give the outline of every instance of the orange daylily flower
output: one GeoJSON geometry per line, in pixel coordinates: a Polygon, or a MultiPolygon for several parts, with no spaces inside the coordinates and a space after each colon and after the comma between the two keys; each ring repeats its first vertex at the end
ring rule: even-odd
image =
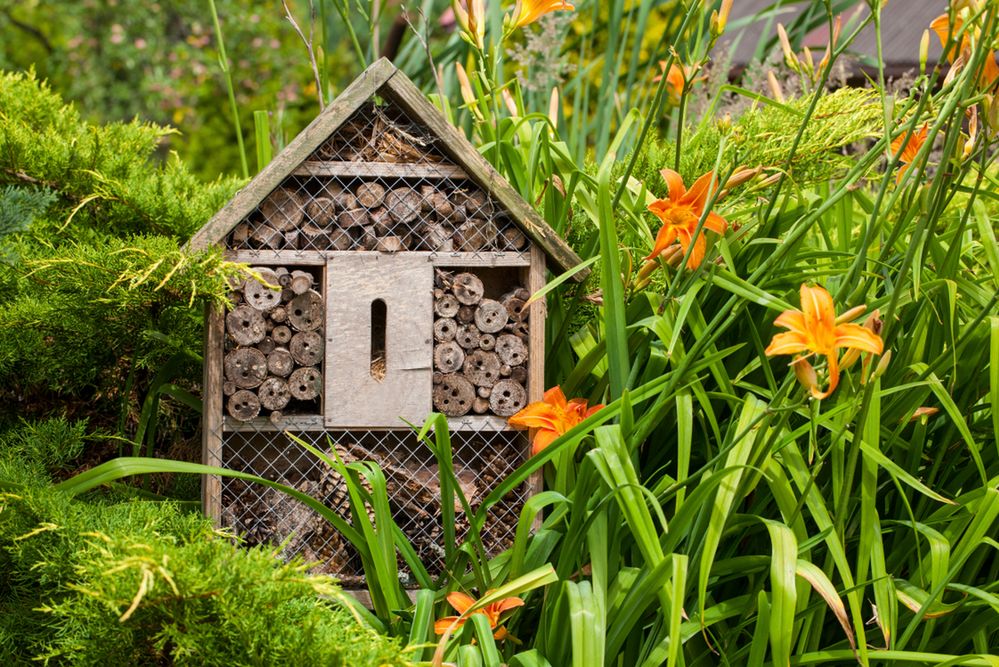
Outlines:
{"type": "MultiPolygon", "coordinates": [[[[704,212],[706,203],[713,190],[719,187],[718,183],[711,185],[714,174],[710,171],[698,178],[688,192],[685,187],[681,175],[671,169],[665,168],[660,172],[667,184],[669,192],[667,199],[658,199],[647,208],[664,222],[657,235],[652,252],[644,260],[650,260],[658,256],[677,240],[685,253],[693,240],[693,247],[686,264],[688,269],[694,269],[700,264],[705,254],[706,244],[703,231],[694,241],[693,235],[704,212]]],[[[704,227],[718,234],[724,234],[728,225],[726,220],[714,212],[708,212],[704,227]]]]}
{"type": "MultiPolygon", "coordinates": [[[[948,14],[942,14],[934,19],[929,26],[937,35],[942,45],[946,50],[948,40],[952,33],[958,33],[962,28],[965,20],[959,15],[955,14],[953,25],[948,14]]],[[[953,44],[944,54],[945,58],[952,63],[958,60],[965,62],[970,60],[972,46],[971,39],[973,30],[966,30],[958,43],[953,44]]],[[[996,54],[995,50],[989,50],[986,55],[979,82],[984,87],[992,87],[999,79],[999,66],[996,61],[996,54]]]]}
{"type": "Polygon", "coordinates": [[[544,15],[556,11],[571,11],[576,8],[566,0],[517,0],[512,16],[508,18],[512,23],[512,30],[531,24],[544,15]]]}
{"type": "Polygon", "coordinates": [[[654,77],[653,82],[660,82],[665,74],[668,101],[674,106],[678,105],[685,90],[700,81],[707,79],[704,76],[695,78],[690,78],[692,74],[691,70],[685,66],[676,62],[671,64],[668,71],[666,69],[666,61],[659,61],[659,66],[664,74],[654,77]]]}
{"type": "Polygon", "coordinates": [[[924,124],[920,129],[915,131],[905,140],[907,134],[904,133],[893,140],[891,144],[891,148],[892,154],[897,154],[901,150],[899,161],[901,165],[895,182],[900,183],[906,170],[910,167],[927,138],[928,124],[924,124]],[[905,142],[903,146],[903,139],[905,142]]]}
{"type": "MultiPolygon", "coordinates": [[[[861,325],[850,323],[839,323],[836,317],[832,298],[828,291],[819,286],[813,287],[803,284],[800,289],[801,310],[786,310],[774,321],[775,325],[787,328],[788,332],[775,334],[765,352],[767,356],[808,353],[794,359],[793,364],[806,364],[805,358],[813,354],[827,357],[829,379],[829,388],[822,393],[814,382],[810,388],[812,396],[819,400],[826,398],[836,389],[839,381],[839,364],[837,358],[839,348],[855,349],[874,354],[882,354],[883,342],[879,335],[861,325]]],[[[858,310],[853,309],[844,315],[848,318],[858,310]]]]}
{"type": "Polygon", "coordinates": [[[453,625],[456,629],[463,626],[471,614],[482,614],[487,616],[491,628],[495,629],[494,639],[503,639],[507,634],[506,628],[498,627],[501,615],[505,612],[524,605],[524,601],[518,597],[505,598],[468,614],[468,610],[476,604],[476,600],[465,593],[456,591],[449,594],[446,599],[453,608],[459,612],[459,616],[450,616],[441,618],[435,622],[435,633],[443,636],[453,625]]]}
{"type": "Polygon", "coordinates": [[[566,433],[585,419],[605,406],[601,404],[589,406],[587,400],[578,398],[568,401],[560,387],[556,386],[546,391],[542,401],[530,404],[507,420],[510,425],[537,429],[532,446],[532,455],[536,455],[560,436],[566,433]]]}

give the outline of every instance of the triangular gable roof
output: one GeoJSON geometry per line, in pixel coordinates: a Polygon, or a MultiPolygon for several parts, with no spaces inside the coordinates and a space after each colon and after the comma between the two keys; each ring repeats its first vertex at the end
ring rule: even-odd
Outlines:
{"type": "MultiPolygon", "coordinates": [[[[425,97],[407,76],[386,59],[382,58],[370,66],[266,166],[193,236],[187,245],[192,250],[202,249],[220,242],[331,135],[376,94],[398,107],[440,140],[450,158],[466,172],[467,176],[505,208],[518,228],[545,253],[557,271],[564,272],[578,265],[582,261],[569,246],[481,155],[474,147],[425,97]]],[[[582,270],[573,277],[579,280],[585,277],[586,272],[582,270]]]]}

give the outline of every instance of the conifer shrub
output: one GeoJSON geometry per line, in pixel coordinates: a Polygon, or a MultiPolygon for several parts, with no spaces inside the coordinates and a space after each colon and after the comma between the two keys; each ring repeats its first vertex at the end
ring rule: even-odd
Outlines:
{"type": "Polygon", "coordinates": [[[341,593],[331,578],[307,575],[303,563],[282,563],[267,548],[241,549],[198,514],[183,511],[178,504],[137,501],[113,503],[75,501],[44,487],[0,495],[0,656],[0,664],[24,664],[37,659],[42,664],[104,665],[268,665],[281,664],[365,666],[406,664],[398,644],[363,625],[334,599],[341,593]]]}

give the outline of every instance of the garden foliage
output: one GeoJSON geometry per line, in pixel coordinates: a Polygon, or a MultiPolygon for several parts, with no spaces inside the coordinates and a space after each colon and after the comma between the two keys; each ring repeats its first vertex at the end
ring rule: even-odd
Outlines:
{"type": "MultiPolygon", "coordinates": [[[[349,480],[353,521],[326,512],[362,555],[375,610],[364,622],[409,644],[412,659],[469,666],[898,664],[995,665],[999,643],[999,266],[996,143],[999,115],[994,76],[999,10],[994,3],[954,0],[940,22],[951,58],[926,64],[903,92],[890,92],[880,70],[869,88],[831,87],[833,69],[863,28],[881,30],[894,2],[818,2],[783,35],[781,75],[752,91],[703,77],[725,23],[726,2],[515,3],[471,1],[453,4],[455,33],[428,43],[433,69],[415,35],[402,43],[399,59],[508,180],[578,250],[592,274],[580,286],[560,275],[547,286],[547,384],[601,409],[564,422],[559,434],[472,511],[455,477],[445,419],[434,415],[419,433],[440,463],[446,569],[432,580],[392,520],[384,478],[374,464],[329,462],[349,480]],[[488,559],[478,539],[489,506],[542,470],[547,489],[526,503],[512,549],[488,559]],[[544,31],[549,66],[567,85],[543,91],[526,86],[524,50],[541,49],[535,30],[544,31]],[[825,58],[802,50],[803,37],[820,23],[834,39],[825,58]],[[412,605],[396,576],[403,561],[423,588],[412,605]],[[471,527],[467,541],[456,543],[452,512],[464,511],[471,527]],[[870,9],[838,24],[834,13],[861,4],[870,9]],[[653,19],[667,27],[658,42],[647,37],[653,19]],[[573,31],[576,20],[593,26],[591,38],[573,31]]],[[[80,132],[74,120],[67,126],[94,155],[116,136],[144,166],[131,172],[128,160],[76,172],[55,131],[47,149],[25,143],[34,125],[4,123],[0,139],[24,146],[36,163],[0,163],[0,179],[32,193],[11,205],[36,221],[11,226],[16,269],[0,267],[0,290],[14,296],[0,342],[0,370],[18,386],[43,387],[61,400],[105,394],[133,370],[194,366],[198,321],[188,304],[220,295],[229,268],[216,256],[187,257],[176,246],[235,185],[196,185],[179,164],[151,170],[146,164],[157,131],[136,123],[80,132]],[[34,305],[47,312],[109,319],[44,325],[67,346],[71,379],[48,372],[47,339],[22,333],[34,305]],[[185,215],[143,199],[159,187],[187,193],[185,215]]],[[[58,496],[41,511],[29,495],[7,499],[24,540],[5,539],[5,555],[42,545],[60,554],[67,507],[80,511],[79,530],[98,534],[71,548],[104,559],[104,567],[75,569],[73,582],[92,594],[78,613],[127,614],[137,589],[102,578],[110,567],[157,583],[147,611],[157,624],[174,590],[131,546],[154,538],[116,537],[104,516],[150,510],[163,528],[150,552],[214,572],[216,558],[236,558],[197,521],[140,504],[87,505],[58,496]]],[[[76,450],[38,445],[39,434],[63,432],[79,443],[80,421],[22,422],[0,444],[59,466],[76,450]]],[[[57,489],[85,497],[104,482],[157,469],[155,459],[114,460],[62,482],[57,489]]],[[[46,640],[45,650],[62,650],[82,640],[74,611],[55,600],[44,618],[71,628],[46,640]]],[[[23,557],[23,576],[67,581],[39,552],[23,557]]],[[[4,86],[33,92],[52,119],[63,113],[29,77],[12,76],[4,86]]],[[[161,634],[153,647],[203,645],[215,651],[217,636],[161,634]]],[[[313,610],[317,585],[296,570],[298,602],[313,610]]],[[[107,615],[93,627],[132,648],[150,645],[113,632],[107,615]]],[[[373,31],[351,50],[369,60],[378,42],[373,31]]],[[[6,463],[4,477],[25,484],[34,471],[6,463]]],[[[420,29],[444,12],[446,3],[427,1],[420,29]]],[[[351,9],[333,0],[318,3],[327,16],[351,9]]],[[[195,465],[163,462],[162,470],[201,472],[195,465]]],[[[563,406],[552,399],[533,415],[563,406]]]]}

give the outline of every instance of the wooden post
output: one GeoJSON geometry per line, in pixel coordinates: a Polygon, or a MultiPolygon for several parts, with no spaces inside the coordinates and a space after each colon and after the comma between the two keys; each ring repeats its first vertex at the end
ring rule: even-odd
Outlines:
{"type": "MultiPolygon", "coordinates": [[[[541,401],[545,390],[545,375],[544,370],[546,323],[546,299],[539,299],[529,305],[528,378],[527,385],[528,403],[541,401]]],[[[546,276],[546,256],[538,246],[532,244],[530,252],[531,264],[525,271],[527,288],[532,295],[544,287],[546,276]]],[[[543,476],[540,469],[530,476],[528,483],[531,495],[539,493],[543,490],[543,476]]],[[[534,525],[535,531],[540,527],[540,514],[534,525]]],[[[533,430],[529,439],[533,441],[533,430]]]]}
{"type": "MultiPolygon", "coordinates": [[[[220,307],[209,305],[205,309],[205,329],[204,368],[202,394],[203,410],[203,445],[202,464],[219,467],[223,464],[222,456],[223,432],[223,353],[224,319],[220,307]]],[[[216,474],[202,477],[202,501],[204,513],[219,526],[221,515],[221,480],[216,474]]]]}

